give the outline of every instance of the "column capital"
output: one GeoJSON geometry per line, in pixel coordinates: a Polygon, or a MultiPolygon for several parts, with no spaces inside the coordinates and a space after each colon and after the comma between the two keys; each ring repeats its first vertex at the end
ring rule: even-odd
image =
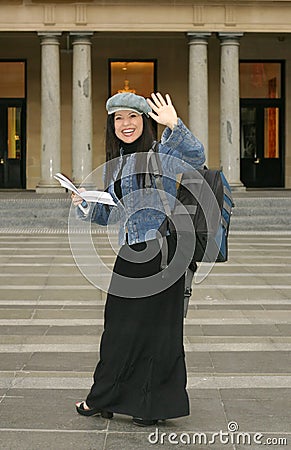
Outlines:
{"type": "Polygon", "coordinates": [[[60,38],[63,33],[60,31],[38,31],[37,34],[40,38],[60,38]]]}
{"type": "Polygon", "coordinates": [[[37,32],[38,38],[39,36],[41,40],[41,44],[58,44],[60,43],[59,40],[62,35],[62,32],[37,32]]]}
{"type": "Polygon", "coordinates": [[[239,42],[240,38],[244,36],[244,33],[240,32],[235,32],[233,33],[229,32],[221,32],[217,34],[221,42],[221,44],[239,44],[239,42]]]}
{"type": "Polygon", "coordinates": [[[212,33],[210,32],[187,32],[188,42],[189,44],[196,43],[208,43],[208,39],[211,37],[212,33]]]}
{"type": "Polygon", "coordinates": [[[69,34],[72,39],[72,43],[73,45],[77,43],[78,44],[91,44],[91,39],[94,34],[94,32],[87,31],[89,32],[70,32],[69,34]]]}

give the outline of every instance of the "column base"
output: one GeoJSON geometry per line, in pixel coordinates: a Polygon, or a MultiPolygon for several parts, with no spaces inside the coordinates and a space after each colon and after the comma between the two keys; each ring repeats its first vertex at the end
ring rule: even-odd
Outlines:
{"type": "Polygon", "coordinates": [[[233,193],[234,192],[244,192],[246,191],[246,187],[240,182],[235,182],[237,183],[233,182],[235,183],[230,183],[230,187],[233,193]]]}
{"type": "Polygon", "coordinates": [[[35,191],[39,194],[52,193],[66,193],[66,189],[62,187],[58,184],[48,184],[42,183],[40,182],[36,187],[35,191]]]}

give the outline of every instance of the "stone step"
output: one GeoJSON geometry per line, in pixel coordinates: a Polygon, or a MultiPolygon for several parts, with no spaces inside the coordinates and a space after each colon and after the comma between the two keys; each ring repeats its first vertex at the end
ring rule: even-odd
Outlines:
{"type": "MultiPolygon", "coordinates": [[[[69,194],[66,193],[53,195],[37,194],[33,192],[24,191],[19,193],[12,193],[0,192],[0,229],[16,228],[31,228],[66,229],[68,225],[68,220],[71,204],[69,194]]],[[[291,191],[279,191],[269,192],[263,191],[258,193],[252,192],[234,193],[234,201],[235,205],[231,220],[231,229],[239,231],[254,231],[291,230],[291,191]]]]}
{"type": "Polygon", "coordinates": [[[233,231],[249,232],[251,231],[255,232],[258,231],[275,231],[273,232],[280,231],[291,231],[291,226],[290,221],[286,223],[279,221],[272,223],[268,221],[264,218],[260,220],[256,220],[250,221],[252,220],[246,219],[239,221],[232,220],[230,227],[230,232],[233,231]]]}

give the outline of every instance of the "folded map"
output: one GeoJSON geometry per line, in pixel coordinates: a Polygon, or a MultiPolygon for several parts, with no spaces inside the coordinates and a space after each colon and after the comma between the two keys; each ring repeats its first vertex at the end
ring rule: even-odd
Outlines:
{"type": "Polygon", "coordinates": [[[61,185],[62,186],[70,191],[75,193],[77,195],[83,199],[88,202],[98,202],[109,205],[116,206],[116,204],[113,199],[111,195],[107,192],[96,190],[92,190],[80,192],[78,189],[67,177],[60,173],[58,173],[54,175],[54,179],[58,180],[61,185]]]}

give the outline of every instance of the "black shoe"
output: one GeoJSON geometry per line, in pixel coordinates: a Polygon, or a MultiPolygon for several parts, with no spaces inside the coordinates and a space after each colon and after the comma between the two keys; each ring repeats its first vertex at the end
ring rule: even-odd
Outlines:
{"type": "Polygon", "coordinates": [[[105,411],[101,411],[101,417],[107,419],[112,419],[113,417],[113,413],[111,412],[105,411]]]}
{"type": "Polygon", "coordinates": [[[157,424],[158,422],[158,420],[148,420],[140,418],[138,418],[134,417],[132,420],[134,425],[142,427],[152,426],[157,424]]]}
{"type": "Polygon", "coordinates": [[[87,416],[102,415],[100,416],[106,419],[112,419],[113,415],[113,413],[112,412],[102,411],[98,408],[85,409],[84,406],[84,402],[85,401],[81,402],[79,406],[76,403],[76,409],[79,414],[85,416],[87,416]]]}

